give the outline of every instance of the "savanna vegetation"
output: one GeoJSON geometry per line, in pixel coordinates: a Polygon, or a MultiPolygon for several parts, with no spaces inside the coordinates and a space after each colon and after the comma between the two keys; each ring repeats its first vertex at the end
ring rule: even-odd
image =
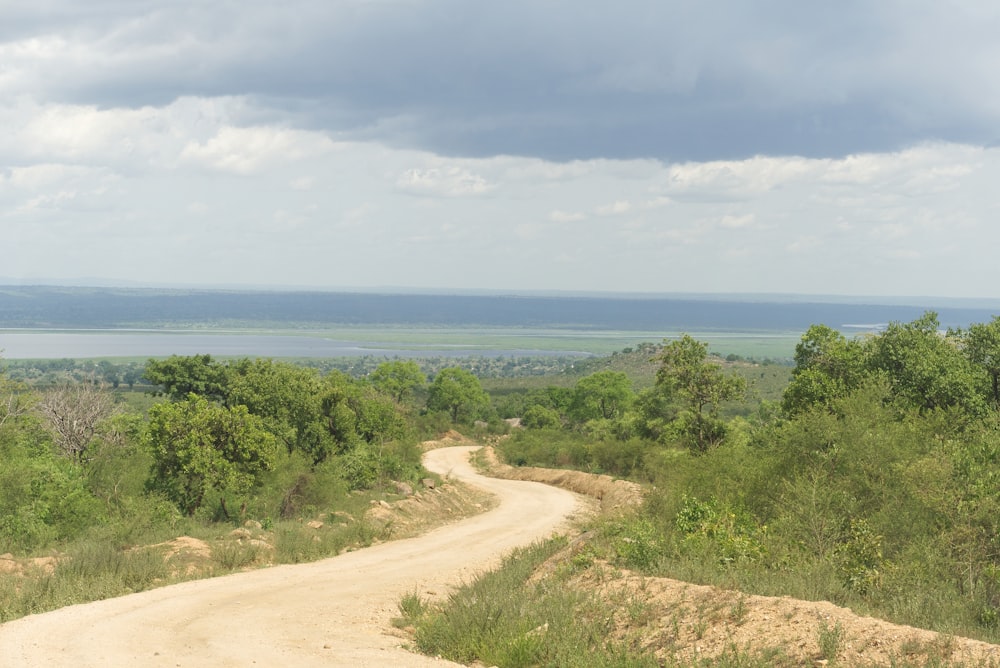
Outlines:
{"type": "MultiPolygon", "coordinates": [[[[604,472],[648,484],[647,502],[638,513],[596,522],[588,545],[563,566],[572,572],[598,561],[646,574],[770,595],[832,601],[861,613],[945,633],[1000,642],[1000,366],[1000,318],[962,330],[942,331],[934,312],[910,322],[893,322],[879,333],[852,339],[822,324],[809,328],[796,348],[795,364],[781,394],[771,401],[753,397],[757,367],[711,357],[705,345],[687,336],[647,351],[656,368],[653,377],[603,369],[570,385],[507,391],[502,401],[519,407],[522,427],[497,446],[509,463],[604,472]]],[[[499,572],[474,582],[440,606],[407,599],[400,606],[421,648],[462,660],[473,656],[500,665],[646,665],[626,647],[604,642],[610,617],[593,613],[595,601],[565,584],[541,585],[510,563],[499,572]],[[577,618],[589,620],[575,643],[581,659],[562,664],[562,633],[531,633],[537,623],[568,623],[577,618]],[[478,611],[479,591],[499,579],[520,603],[507,617],[500,604],[478,611]],[[491,614],[517,630],[478,637],[455,629],[485,624],[491,614]]],[[[770,665],[779,658],[738,652],[719,661],[721,665],[770,665]]]]}
{"type": "MultiPolygon", "coordinates": [[[[475,376],[459,367],[440,371],[431,384],[415,361],[385,360],[369,377],[358,379],[336,370],[324,373],[310,367],[264,359],[220,361],[201,355],[147,361],[141,374],[145,395],[109,385],[104,373],[35,386],[0,374],[0,553],[29,564],[28,557],[50,557],[26,580],[23,572],[0,573],[0,620],[75,602],[139,590],[167,580],[163,557],[143,548],[184,535],[209,538],[247,525],[266,530],[273,536],[274,561],[295,562],[334,554],[348,545],[370,542],[379,532],[363,520],[370,499],[390,496],[430,475],[421,468],[419,441],[451,427],[454,419],[467,424],[490,416],[489,400],[475,376]],[[339,528],[318,534],[305,528],[304,522],[338,514],[348,517],[339,528]]],[[[215,555],[219,572],[254,562],[261,547],[249,545],[215,555]]]]}
{"type": "MultiPolygon", "coordinates": [[[[148,361],[135,385],[154,393],[140,400],[120,381],[117,391],[100,376],[49,384],[4,375],[0,385],[0,553],[78,555],[74,585],[59,585],[53,578],[70,576],[60,565],[40,591],[0,584],[0,620],[67,602],[59,587],[77,590],[88,580],[101,596],[148,587],[163,574],[136,546],[253,521],[273,528],[289,562],[321,555],[295,532],[299,519],[368,501],[354,493],[391,490],[394,482],[421,478],[417,442],[460,423],[465,430],[506,434],[505,418],[519,418],[521,427],[497,442],[502,456],[511,464],[568,467],[629,478],[648,485],[647,503],[637,514],[601,521],[574,568],[598,560],[647,573],[771,594],[827,600],[894,621],[994,641],[1000,638],[1000,319],[944,332],[933,312],[912,321],[892,323],[879,333],[853,338],[820,324],[809,328],[796,348],[793,367],[713,355],[706,344],[690,336],[630,348],[608,357],[580,361],[552,376],[527,374],[480,380],[473,367],[453,366],[429,371],[414,361],[386,360],[362,376],[273,360],[216,360],[207,355],[148,361]]],[[[469,638],[441,621],[466,615],[414,599],[408,602],[421,646],[450,657],[443,638],[469,638]]],[[[546,648],[543,636],[522,633],[526,618],[513,624],[522,639],[476,656],[493,663],[505,652],[560,662],[560,648],[546,648]]],[[[606,665],[644,665],[628,646],[602,645],[599,615],[576,642],[611,652],[606,665]]],[[[550,590],[539,604],[587,618],[589,601],[550,590]]],[[[518,589],[523,612],[537,601],[528,589],[518,589]]],[[[468,642],[453,657],[474,656],[468,642]]],[[[347,544],[335,540],[327,554],[347,544]]]]}

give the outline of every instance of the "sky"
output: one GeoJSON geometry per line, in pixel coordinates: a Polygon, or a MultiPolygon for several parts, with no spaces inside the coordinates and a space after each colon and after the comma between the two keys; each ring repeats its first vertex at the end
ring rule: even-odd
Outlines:
{"type": "Polygon", "coordinates": [[[233,287],[683,293],[736,293],[996,297],[1000,279],[1000,195],[1000,4],[984,0],[758,1],[592,0],[87,0],[0,1],[0,249],[0,277],[6,281],[233,287]]]}

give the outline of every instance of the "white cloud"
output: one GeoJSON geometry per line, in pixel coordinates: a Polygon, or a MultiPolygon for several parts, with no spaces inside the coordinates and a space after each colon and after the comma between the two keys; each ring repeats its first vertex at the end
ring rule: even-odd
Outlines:
{"type": "Polygon", "coordinates": [[[802,236],[789,243],[785,246],[786,250],[792,253],[802,253],[819,247],[821,242],[819,238],[815,236],[802,236]]]}
{"type": "Polygon", "coordinates": [[[79,165],[72,165],[53,163],[42,163],[23,167],[15,167],[10,170],[9,183],[15,188],[26,190],[36,190],[44,188],[50,188],[66,182],[78,182],[94,177],[105,179],[110,176],[104,169],[79,165]]]}
{"type": "Polygon", "coordinates": [[[548,219],[553,222],[561,223],[578,222],[586,219],[586,215],[580,212],[571,212],[557,209],[551,211],[548,215],[548,219]]]}
{"type": "Polygon", "coordinates": [[[890,258],[905,260],[920,260],[925,256],[922,252],[912,249],[893,249],[886,251],[885,255],[890,258]]]}
{"type": "Polygon", "coordinates": [[[314,176],[301,176],[294,179],[289,183],[289,187],[293,190],[303,192],[310,191],[315,186],[316,180],[314,176]]]}
{"type": "Polygon", "coordinates": [[[745,228],[752,225],[757,217],[753,214],[747,214],[740,216],[727,215],[722,216],[720,224],[723,228],[732,229],[736,229],[745,228]]]}
{"type": "Polygon", "coordinates": [[[282,163],[294,162],[332,151],[335,147],[335,143],[321,133],[270,127],[225,127],[204,143],[190,142],[183,148],[180,157],[182,161],[204,165],[221,171],[244,175],[282,163]]]}
{"type": "Polygon", "coordinates": [[[451,166],[449,167],[413,168],[407,170],[400,175],[396,182],[396,186],[402,191],[420,195],[432,195],[444,197],[463,197],[483,195],[495,189],[496,185],[490,183],[482,176],[462,167],[451,166]]]}
{"type": "Polygon", "coordinates": [[[664,189],[673,197],[696,196],[717,199],[731,198],[742,199],[768,192],[789,183],[808,178],[822,168],[823,161],[792,157],[786,158],[756,156],[749,159],[737,161],[718,161],[699,163],[686,163],[671,166],[668,171],[664,189]]]}
{"type": "Polygon", "coordinates": [[[603,216],[613,216],[625,214],[632,210],[632,203],[626,200],[616,200],[614,203],[601,206],[596,209],[596,214],[603,216]]]}
{"type": "Polygon", "coordinates": [[[649,210],[658,209],[669,205],[674,202],[669,197],[659,196],[647,201],[643,205],[643,209],[649,210]]]}

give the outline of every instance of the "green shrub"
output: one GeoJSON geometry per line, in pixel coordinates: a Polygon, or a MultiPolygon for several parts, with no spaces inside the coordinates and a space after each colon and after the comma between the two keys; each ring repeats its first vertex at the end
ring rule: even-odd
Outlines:
{"type": "Polygon", "coordinates": [[[467,664],[477,661],[487,665],[523,667],[540,665],[565,667],[630,666],[642,668],[658,665],[655,660],[607,639],[611,621],[604,606],[591,596],[567,586],[564,581],[529,583],[529,579],[539,565],[565,545],[563,540],[554,540],[517,550],[506,558],[499,569],[479,576],[453,593],[445,603],[425,609],[415,621],[417,647],[424,653],[467,664]]]}
{"type": "Polygon", "coordinates": [[[25,553],[42,547],[54,541],[71,539],[93,526],[101,524],[106,517],[104,505],[90,493],[85,478],[78,466],[71,462],[46,453],[29,454],[19,450],[0,460],[0,552],[25,553]]]}
{"type": "Polygon", "coordinates": [[[707,501],[701,501],[694,497],[684,497],[684,501],[675,519],[675,525],[680,535],[682,548],[692,547],[700,551],[709,548],[723,564],[760,561],[765,555],[764,541],[766,529],[758,525],[748,513],[740,508],[719,502],[715,497],[707,501]]]}
{"type": "Polygon", "coordinates": [[[664,537],[649,520],[641,517],[632,517],[604,525],[604,533],[610,540],[618,563],[627,568],[650,571],[666,556],[665,542],[664,537]]]}

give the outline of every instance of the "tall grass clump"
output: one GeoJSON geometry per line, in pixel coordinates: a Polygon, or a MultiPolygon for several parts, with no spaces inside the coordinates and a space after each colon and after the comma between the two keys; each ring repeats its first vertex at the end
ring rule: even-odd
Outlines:
{"type": "Polygon", "coordinates": [[[51,573],[37,572],[20,575],[10,574],[0,577],[0,621],[52,610],[60,607],[110,598],[149,589],[169,576],[161,551],[151,548],[123,550],[101,541],[83,541],[70,547],[65,555],[60,557],[51,573]]]}
{"type": "Polygon", "coordinates": [[[479,661],[489,665],[518,667],[522,666],[555,665],[571,668],[579,666],[656,666],[654,660],[608,640],[611,622],[606,609],[592,596],[565,586],[564,576],[552,575],[554,579],[531,583],[529,579],[539,565],[565,545],[564,540],[551,540],[516,551],[506,558],[499,569],[482,575],[453,593],[445,603],[435,606],[414,605],[409,596],[399,604],[405,621],[415,627],[415,642],[422,652],[464,663],[479,661]]]}

